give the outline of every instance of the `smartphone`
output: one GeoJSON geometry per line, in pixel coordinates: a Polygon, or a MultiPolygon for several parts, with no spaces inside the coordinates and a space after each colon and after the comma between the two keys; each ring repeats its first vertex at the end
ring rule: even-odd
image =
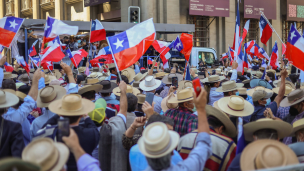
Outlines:
{"type": "Polygon", "coordinates": [[[193,82],[193,87],[196,94],[197,97],[200,93],[201,91],[201,86],[200,79],[196,78],[198,79],[194,79],[193,82]]]}
{"type": "Polygon", "coordinates": [[[214,70],[212,70],[212,75],[215,75],[216,73],[216,71],[214,70]]]}
{"type": "Polygon", "coordinates": [[[59,65],[61,64],[54,64],[54,69],[59,69],[59,70],[63,68],[59,65]]]}
{"type": "Polygon", "coordinates": [[[148,92],[147,94],[146,92],[146,96],[145,101],[146,101],[152,106],[153,101],[154,97],[154,93],[148,92]]]}
{"type": "Polygon", "coordinates": [[[58,133],[59,137],[58,137],[60,142],[63,142],[62,139],[63,136],[68,136],[70,135],[70,131],[69,120],[68,118],[59,118],[58,121],[58,133]]]}
{"type": "Polygon", "coordinates": [[[178,77],[172,77],[172,86],[175,86],[175,88],[178,88],[178,77]]]}
{"type": "Polygon", "coordinates": [[[297,79],[296,85],[296,89],[300,89],[301,85],[301,79],[297,79]]]}

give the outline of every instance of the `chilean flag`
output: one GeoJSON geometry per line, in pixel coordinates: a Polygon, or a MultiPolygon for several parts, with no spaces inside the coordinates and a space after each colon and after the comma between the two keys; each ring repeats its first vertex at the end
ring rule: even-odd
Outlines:
{"type": "Polygon", "coordinates": [[[48,62],[45,61],[43,62],[41,62],[41,66],[46,70],[46,69],[53,70],[53,62],[51,61],[46,61],[48,62]]]}
{"type": "Polygon", "coordinates": [[[259,56],[260,60],[262,58],[266,58],[268,61],[270,59],[268,55],[264,49],[260,47],[259,52],[258,58],[259,56]]]}
{"type": "Polygon", "coordinates": [[[234,57],[235,51],[229,47],[230,61],[233,61],[234,59],[234,57]]]}
{"type": "Polygon", "coordinates": [[[222,59],[228,58],[228,54],[227,53],[223,53],[222,55],[222,59]]]}
{"type": "Polygon", "coordinates": [[[99,62],[99,59],[103,59],[107,60],[104,62],[102,63],[106,64],[109,64],[114,63],[113,59],[111,55],[101,55],[91,60],[90,61],[91,65],[94,67],[99,67],[99,65],[97,64],[101,63],[103,62],[101,62],[99,62]]]}
{"type": "Polygon", "coordinates": [[[141,57],[151,45],[155,39],[155,34],[156,36],[153,20],[152,18],[141,23],[137,24],[131,28],[125,31],[114,36],[109,37],[107,38],[113,54],[117,64],[117,66],[120,71],[125,69],[132,65],[140,59],[141,57]]]}
{"type": "Polygon", "coordinates": [[[261,53],[259,51],[260,47],[256,44],[254,46],[254,51],[253,56],[259,57],[259,53],[261,53]]]}
{"type": "Polygon", "coordinates": [[[6,72],[12,72],[14,69],[9,63],[5,62],[4,65],[6,72]]]}
{"type": "Polygon", "coordinates": [[[284,43],[282,43],[282,57],[286,52],[286,44],[284,43]]]}
{"type": "Polygon", "coordinates": [[[237,71],[239,71],[243,73],[243,67],[244,55],[242,51],[241,51],[239,55],[236,57],[238,57],[236,61],[238,64],[237,71]]]}
{"type": "Polygon", "coordinates": [[[180,52],[184,55],[186,60],[189,61],[190,55],[192,50],[193,44],[193,36],[192,34],[182,33],[180,39],[183,45],[183,49],[180,52]]]}
{"type": "Polygon", "coordinates": [[[272,68],[276,70],[278,66],[278,56],[279,58],[278,49],[277,42],[275,42],[275,44],[272,49],[272,53],[270,62],[270,66],[272,66],[272,68]]]}
{"type": "Polygon", "coordinates": [[[242,73],[244,74],[244,70],[245,66],[247,68],[249,68],[250,65],[248,61],[248,57],[245,49],[244,47],[244,52],[243,65],[243,69],[242,73]]]}
{"type": "Polygon", "coordinates": [[[304,52],[304,39],[301,35],[297,30],[293,24],[291,24],[290,32],[289,32],[287,44],[286,53],[286,58],[288,58],[289,62],[293,64],[296,67],[304,71],[304,64],[303,60],[304,52]]]}
{"type": "Polygon", "coordinates": [[[169,54],[170,49],[174,46],[174,42],[169,43],[162,41],[157,40],[153,42],[152,45],[156,51],[158,51],[160,54],[160,58],[162,59],[163,63],[166,63],[171,56],[170,52],[169,54]]]}
{"type": "Polygon", "coordinates": [[[29,56],[31,56],[32,57],[37,55],[37,50],[36,52],[35,46],[38,41],[37,39],[32,45],[30,49],[29,50],[29,56]]]}
{"type": "Polygon", "coordinates": [[[24,56],[16,56],[17,63],[23,68],[25,69],[28,74],[30,71],[28,64],[26,63],[23,57],[24,56]]]}
{"type": "Polygon", "coordinates": [[[174,41],[173,48],[179,51],[179,52],[183,50],[183,45],[179,37],[177,36],[176,40],[174,41]]]}
{"type": "Polygon", "coordinates": [[[81,61],[83,57],[87,57],[88,53],[83,49],[81,49],[77,51],[73,51],[71,52],[69,48],[67,51],[66,51],[68,55],[71,60],[71,61],[75,67],[77,67],[81,61]]]}
{"type": "Polygon", "coordinates": [[[97,57],[101,55],[111,55],[111,50],[110,52],[109,46],[107,46],[105,47],[100,50],[99,51],[97,57]]]}
{"type": "Polygon", "coordinates": [[[19,18],[11,16],[12,17],[4,17],[1,19],[0,20],[0,37],[1,37],[0,41],[0,45],[1,45],[8,48],[13,40],[15,36],[19,30],[23,23],[24,19],[19,18]]]}
{"type": "Polygon", "coordinates": [[[255,40],[252,40],[244,44],[245,50],[246,48],[246,53],[249,54],[254,55],[254,50],[255,40]]]}
{"type": "Polygon", "coordinates": [[[59,36],[58,35],[55,39],[49,42],[48,41],[47,47],[52,46],[57,43],[58,44],[64,49],[65,49],[65,45],[61,43],[59,36]]]}
{"type": "Polygon", "coordinates": [[[240,17],[239,8],[239,4],[238,2],[237,9],[237,15],[236,19],[235,32],[234,37],[233,48],[232,48],[236,53],[233,55],[235,60],[236,58],[237,60],[237,56],[238,56],[240,52],[239,50],[240,46],[239,48],[240,44],[240,17]]]}
{"type": "Polygon", "coordinates": [[[92,20],[91,23],[90,41],[90,43],[96,42],[99,41],[106,40],[106,32],[103,26],[100,22],[99,20],[95,19],[96,20],[92,20]]]}
{"type": "Polygon", "coordinates": [[[249,29],[250,21],[249,19],[245,24],[243,31],[243,33],[240,43],[238,51],[238,55],[242,49],[241,48],[242,43],[246,37],[249,29]]]}
{"type": "Polygon", "coordinates": [[[148,65],[152,65],[153,63],[153,62],[152,58],[148,57],[148,65]]]}
{"type": "Polygon", "coordinates": [[[272,29],[266,20],[263,16],[264,15],[261,15],[259,24],[260,32],[260,38],[262,43],[266,45],[268,40],[269,40],[272,35],[273,30],[272,29]]]}
{"type": "Polygon", "coordinates": [[[65,57],[65,55],[61,50],[61,48],[59,44],[55,43],[55,44],[49,47],[48,47],[42,52],[43,56],[41,57],[41,61],[44,62],[51,61],[55,62],[59,62],[61,60],[65,57]]]}

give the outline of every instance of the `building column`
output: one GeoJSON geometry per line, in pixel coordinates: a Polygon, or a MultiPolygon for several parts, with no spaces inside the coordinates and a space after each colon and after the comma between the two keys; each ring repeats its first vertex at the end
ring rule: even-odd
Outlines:
{"type": "Polygon", "coordinates": [[[63,4],[61,4],[66,2],[59,0],[55,0],[55,18],[61,20],[63,19],[63,4]]]}
{"type": "Polygon", "coordinates": [[[121,4],[121,22],[128,22],[128,7],[131,6],[132,2],[131,4],[130,0],[120,0],[121,4]]]}
{"type": "MultiPolygon", "coordinates": [[[[274,28],[281,38],[282,38],[282,20],[280,6],[280,1],[277,1],[276,4],[276,20],[272,20],[272,24],[273,28],[274,28]]],[[[282,54],[281,55],[282,51],[282,43],[279,39],[275,33],[273,33],[272,38],[272,45],[274,46],[276,40],[277,42],[279,55],[279,59],[281,58],[282,54]]],[[[267,54],[269,54],[269,56],[270,56],[272,52],[271,52],[267,54]]]]}
{"type": "Polygon", "coordinates": [[[85,21],[90,21],[91,19],[90,12],[91,14],[90,10],[91,12],[90,7],[91,6],[86,6],[88,7],[84,7],[84,15],[86,16],[84,20],[85,21]]]}
{"type": "Polygon", "coordinates": [[[5,0],[0,0],[0,18],[3,18],[5,15],[5,0]]]}
{"type": "Polygon", "coordinates": [[[40,8],[39,0],[32,0],[33,12],[33,19],[40,19],[40,11],[39,6],[40,8]]]}
{"type": "Polygon", "coordinates": [[[218,34],[218,24],[217,26],[219,18],[220,17],[209,17],[209,21],[208,21],[207,25],[209,25],[209,47],[212,48],[216,49],[217,51],[219,50],[217,46],[218,44],[217,40],[218,34]],[[211,22],[212,20],[212,24],[211,22]]]}
{"type": "Polygon", "coordinates": [[[234,35],[235,29],[236,15],[235,0],[230,0],[230,10],[229,17],[225,17],[225,49],[228,49],[228,46],[232,47],[233,45],[234,35]]]}
{"type": "Polygon", "coordinates": [[[19,0],[15,0],[14,3],[14,9],[15,15],[13,16],[17,17],[20,17],[21,7],[20,1],[19,0]]]}

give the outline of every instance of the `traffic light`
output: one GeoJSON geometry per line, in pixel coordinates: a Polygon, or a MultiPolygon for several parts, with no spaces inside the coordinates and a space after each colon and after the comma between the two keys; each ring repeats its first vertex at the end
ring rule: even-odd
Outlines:
{"type": "Polygon", "coordinates": [[[130,6],[128,9],[128,22],[131,23],[140,23],[140,7],[136,6],[130,6]]]}

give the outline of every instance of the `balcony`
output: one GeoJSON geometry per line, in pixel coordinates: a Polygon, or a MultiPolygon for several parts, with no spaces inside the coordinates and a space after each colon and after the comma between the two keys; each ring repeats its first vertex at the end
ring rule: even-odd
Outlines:
{"type": "Polygon", "coordinates": [[[23,0],[21,3],[21,13],[26,16],[32,15],[33,13],[33,11],[32,0],[23,0]]]}
{"type": "Polygon", "coordinates": [[[7,0],[6,5],[6,16],[14,16],[14,0],[7,0]]]}
{"type": "Polygon", "coordinates": [[[64,1],[68,4],[71,4],[79,2],[82,2],[84,0],[66,0],[64,1]]]}
{"type": "Polygon", "coordinates": [[[42,9],[44,10],[48,10],[56,8],[55,7],[55,0],[41,0],[41,4],[40,4],[42,9]]]}

